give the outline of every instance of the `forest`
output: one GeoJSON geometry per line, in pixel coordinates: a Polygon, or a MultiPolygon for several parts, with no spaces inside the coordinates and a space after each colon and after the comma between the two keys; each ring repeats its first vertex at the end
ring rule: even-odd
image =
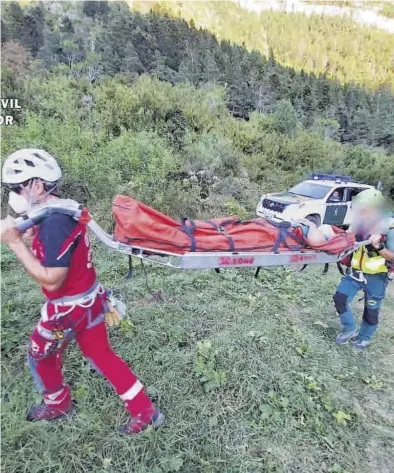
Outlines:
{"type": "Polygon", "coordinates": [[[394,18],[394,5],[390,1],[384,0],[371,0],[357,1],[355,2],[351,0],[302,0],[303,2],[318,5],[324,5],[340,7],[353,8],[361,8],[365,7],[372,8],[376,11],[381,15],[388,18],[394,18]]]}
{"type": "MultiPolygon", "coordinates": [[[[341,143],[370,146],[393,152],[394,140],[393,56],[394,38],[387,33],[355,25],[348,19],[300,15],[290,28],[290,16],[283,13],[263,12],[259,17],[227,2],[204,2],[204,9],[193,9],[193,2],[184,2],[182,11],[170,12],[178,3],[137,2],[132,6],[148,13],[133,12],[123,2],[85,2],[79,5],[69,2],[27,5],[25,12],[18,3],[12,2],[3,5],[2,26],[3,95],[20,95],[24,76],[63,76],[75,81],[84,80],[93,85],[120,74],[132,81],[141,74],[147,74],[172,84],[188,83],[198,87],[207,83],[225,89],[227,107],[235,117],[247,119],[255,111],[267,115],[275,111],[278,101],[289,101],[297,114],[297,123],[310,130],[321,120],[336,120],[335,136],[341,143]],[[211,32],[201,28],[201,24],[209,26],[209,18],[216,18],[211,32]]],[[[31,104],[25,103],[26,110],[31,104]]]]}
{"type": "Polygon", "coordinates": [[[273,53],[268,57],[225,40],[220,41],[210,32],[193,27],[193,23],[161,13],[157,9],[146,14],[129,10],[125,3],[86,2],[72,3],[31,4],[23,8],[16,2],[4,5],[2,36],[2,93],[4,97],[19,97],[23,110],[14,114],[19,126],[3,127],[2,155],[20,146],[30,145],[50,149],[61,160],[66,176],[65,189],[90,202],[109,202],[115,192],[128,191],[145,201],[177,216],[187,213],[253,212],[261,190],[278,190],[308,176],[311,171],[332,171],[350,174],[356,179],[374,184],[381,179],[388,194],[394,196],[394,164],[392,155],[394,140],[394,100],[389,89],[367,91],[353,84],[342,85],[321,76],[296,71],[277,62],[273,53]]]}

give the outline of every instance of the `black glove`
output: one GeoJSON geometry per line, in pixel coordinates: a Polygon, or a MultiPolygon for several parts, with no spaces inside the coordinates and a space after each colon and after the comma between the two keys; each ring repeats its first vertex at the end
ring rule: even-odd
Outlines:
{"type": "Polygon", "coordinates": [[[368,257],[372,257],[377,256],[378,252],[376,248],[371,244],[367,244],[365,248],[366,248],[368,256],[368,257]]]}

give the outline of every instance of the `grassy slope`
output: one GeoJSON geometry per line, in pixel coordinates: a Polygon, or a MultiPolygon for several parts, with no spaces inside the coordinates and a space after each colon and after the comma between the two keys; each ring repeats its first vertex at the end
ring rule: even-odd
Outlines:
{"type": "Polygon", "coordinates": [[[110,337],[115,348],[135,369],[168,419],[168,428],[157,432],[148,431],[135,438],[118,438],[115,427],[126,417],[119,400],[105,381],[90,370],[75,346],[70,347],[65,364],[66,376],[79,403],[78,413],[70,420],[53,425],[31,424],[24,421],[25,408],[37,399],[24,365],[27,335],[39,315],[41,295],[7,250],[3,250],[3,340],[7,350],[20,338],[21,343],[2,361],[3,380],[2,471],[9,473],[136,472],[304,472],[392,473],[394,462],[394,352],[394,296],[392,286],[383,311],[383,319],[374,344],[366,354],[355,353],[350,346],[337,347],[333,341],[339,327],[331,298],[339,278],[334,268],[324,277],[320,268],[310,268],[302,273],[295,272],[295,268],[273,268],[262,272],[262,281],[255,280],[251,270],[227,271],[219,275],[213,272],[178,272],[148,266],[149,282],[153,289],[162,289],[166,300],[160,304],[150,302],[143,273],[138,265],[134,282],[126,282],[123,277],[127,269],[126,258],[97,248],[96,259],[101,279],[108,286],[121,289],[128,303],[131,322],[111,331],[110,337]],[[222,372],[228,380],[220,387],[206,393],[204,386],[222,372]],[[195,371],[198,357],[203,372],[210,360],[214,365],[202,384],[195,371]],[[352,418],[342,426],[332,414],[342,410],[352,418]],[[199,348],[198,341],[210,340],[212,348],[199,348]],[[12,319],[15,332],[9,330],[12,319]]]}

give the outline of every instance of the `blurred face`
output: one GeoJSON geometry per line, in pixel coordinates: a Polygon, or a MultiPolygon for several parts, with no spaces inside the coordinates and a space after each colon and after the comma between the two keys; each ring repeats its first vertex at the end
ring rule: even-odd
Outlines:
{"type": "Polygon", "coordinates": [[[359,207],[355,206],[355,211],[360,218],[367,221],[375,221],[379,216],[379,209],[375,207],[359,207]]]}
{"type": "Polygon", "coordinates": [[[383,206],[354,205],[353,208],[353,221],[352,226],[359,230],[363,233],[379,233],[378,228],[384,223],[385,219],[384,210],[383,206]]]}

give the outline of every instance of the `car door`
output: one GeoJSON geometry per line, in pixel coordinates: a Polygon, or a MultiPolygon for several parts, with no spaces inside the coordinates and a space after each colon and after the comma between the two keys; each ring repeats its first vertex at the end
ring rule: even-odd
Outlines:
{"type": "Polygon", "coordinates": [[[326,206],[324,218],[322,223],[327,224],[338,226],[341,226],[345,224],[345,221],[348,210],[348,204],[346,200],[346,188],[334,188],[331,192],[327,198],[326,202],[326,206]]]}
{"type": "Polygon", "coordinates": [[[344,221],[344,225],[350,226],[350,225],[352,221],[352,199],[359,193],[366,188],[350,187],[346,189],[346,193],[345,196],[348,208],[348,210],[344,221]]]}

